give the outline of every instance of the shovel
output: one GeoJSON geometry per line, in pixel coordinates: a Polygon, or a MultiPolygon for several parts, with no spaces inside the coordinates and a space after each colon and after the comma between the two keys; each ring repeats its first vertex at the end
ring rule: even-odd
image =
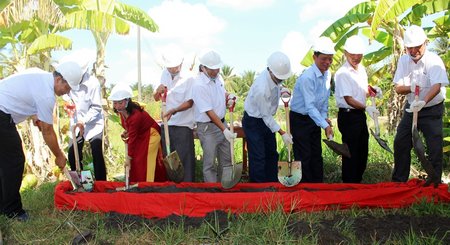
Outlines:
{"type": "MultiPolygon", "coordinates": [[[[233,187],[234,186],[240,181],[242,174],[243,164],[235,164],[234,153],[234,140],[233,138],[230,142],[231,162],[231,166],[224,167],[222,172],[221,183],[221,184],[224,189],[228,189],[233,187]]],[[[231,133],[234,133],[233,116],[233,112],[235,104],[234,102],[233,105],[229,106],[230,128],[231,133]]]]}
{"type": "MultiPolygon", "coordinates": [[[[392,150],[390,148],[387,143],[387,141],[381,138],[380,137],[380,131],[378,119],[378,115],[376,113],[373,117],[375,128],[375,133],[371,128],[370,131],[372,135],[376,140],[379,145],[384,149],[389,152],[393,154],[392,150]]],[[[376,107],[375,98],[376,94],[376,90],[372,87],[369,84],[369,94],[371,98],[371,100],[372,106],[376,107]]]]}
{"type": "MultiPolygon", "coordinates": [[[[422,166],[428,175],[428,178],[424,186],[428,186],[432,183],[433,183],[435,188],[436,187],[440,184],[440,179],[438,178],[436,173],[432,165],[429,161],[425,155],[425,148],[423,143],[419,135],[418,128],[417,130],[418,111],[413,108],[413,112],[412,133],[412,142],[414,150],[422,166]]],[[[416,85],[415,90],[415,102],[417,102],[419,98],[419,93],[420,87],[416,85]]]]}
{"type": "Polygon", "coordinates": [[[73,178],[75,183],[80,184],[82,188],[86,191],[92,191],[94,182],[94,179],[90,170],[81,170],[79,156],[77,140],[76,133],[76,127],[75,125],[72,129],[72,139],[75,158],[76,171],[72,171],[68,173],[72,176],[72,177],[73,178]]]}
{"type": "Polygon", "coordinates": [[[347,144],[345,143],[343,143],[341,144],[334,141],[333,140],[333,136],[330,135],[328,139],[323,139],[323,142],[332,150],[337,154],[349,158],[351,158],[351,155],[347,144]]]}
{"type": "MultiPolygon", "coordinates": [[[[296,185],[300,182],[302,178],[302,174],[301,163],[300,161],[292,161],[291,155],[292,145],[288,144],[287,148],[288,160],[287,162],[278,162],[278,179],[281,184],[287,187],[291,187],[296,185]]],[[[286,91],[281,95],[281,99],[284,104],[286,120],[286,132],[290,135],[290,129],[289,110],[288,105],[291,97],[290,93],[286,91]]]]}
{"type": "MultiPolygon", "coordinates": [[[[163,161],[167,174],[168,178],[175,183],[179,183],[183,181],[184,177],[184,169],[178,154],[176,151],[170,152],[170,144],[169,129],[167,121],[167,118],[163,116],[164,132],[165,141],[166,147],[166,156],[163,161]]],[[[167,89],[166,87],[164,93],[161,97],[162,103],[162,114],[164,115],[166,112],[166,105],[167,89]]]]}
{"type": "Polygon", "coordinates": [[[126,157],[124,169],[125,171],[125,186],[123,187],[117,187],[116,190],[119,191],[123,191],[127,190],[131,188],[137,187],[138,185],[137,183],[131,186],[129,184],[129,175],[131,166],[130,163],[130,158],[128,155],[128,145],[129,144],[125,143],[125,159],[126,157]]]}

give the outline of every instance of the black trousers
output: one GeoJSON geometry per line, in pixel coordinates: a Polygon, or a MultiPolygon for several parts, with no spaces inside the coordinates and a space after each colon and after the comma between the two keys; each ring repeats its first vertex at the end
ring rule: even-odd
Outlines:
{"type": "Polygon", "coordinates": [[[0,214],[8,217],[12,217],[23,214],[25,212],[22,207],[21,197],[19,192],[21,184],[23,172],[24,172],[25,157],[23,152],[21,139],[14,123],[10,115],[0,111],[0,214]]]}
{"type": "MultiPolygon", "coordinates": [[[[95,180],[107,180],[106,175],[107,175],[103,152],[102,144],[103,140],[103,135],[104,134],[100,133],[95,136],[89,140],[91,151],[93,158],[94,170],[95,180]]],[[[84,146],[85,139],[82,136],[77,138],[77,143],[81,168],[83,167],[81,163],[82,163],[83,157],[82,150],[84,146]]],[[[75,162],[75,158],[74,154],[73,143],[69,148],[68,157],[72,172],[76,170],[75,162]]]]}
{"type": "MultiPolygon", "coordinates": [[[[423,108],[418,115],[417,127],[420,132],[422,132],[425,139],[428,157],[439,179],[441,180],[443,164],[443,119],[444,105],[441,103],[434,106],[423,108]]],[[[394,168],[392,177],[392,181],[399,182],[406,182],[409,178],[411,158],[412,142],[412,121],[413,113],[409,113],[403,110],[403,116],[397,128],[397,132],[394,141],[394,168]]],[[[409,104],[405,104],[405,108],[409,108],[409,104]]]]}
{"type": "Polygon", "coordinates": [[[321,143],[321,128],[315,124],[315,123],[308,115],[304,115],[291,111],[290,114],[290,126],[293,139],[293,143],[294,158],[301,161],[302,169],[302,178],[301,182],[314,183],[319,183],[323,182],[323,161],[321,143]]]}
{"type": "MultiPolygon", "coordinates": [[[[183,182],[195,182],[195,167],[196,163],[195,158],[195,147],[194,142],[193,129],[185,126],[169,126],[169,136],[171,152],[176,151],[179,156],[184,168],[184,177],[183,182]]],[[[162,125],[161,130],[161,136],[163,151],[165,157],[167,152],[165,145],[164,128],[162,125]]]]}
{"type": "Polygon", "coordinates": [[[242,124],[246,137],[248,150],[249,166],[249,172],[250,182],[258,183],[269,182],[278,182],[278,159],[279,155],[277,151],[277,146],[275,133],[272,132],[264,123],[263,119],[251,117],[245,111],[242,124]]]}
{"type": "Polygon", "coordinates": [[[348,145],[351,154],[351,158],[343,157],[342,160],[342,181],[345,183],[360,183],[367,165],[368,153],[368,145],[369,135],[367,127],[365,111],[361,110],[350,110],[340,109],[338,113],[338,128],[342,135],[342,141],[348,145]]]}

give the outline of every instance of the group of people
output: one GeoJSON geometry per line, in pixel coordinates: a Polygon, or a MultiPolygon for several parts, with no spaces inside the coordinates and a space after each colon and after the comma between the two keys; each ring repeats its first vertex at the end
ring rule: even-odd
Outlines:
{"type": "MultiPolygon", "coordinates": [[[[194,128],[203,148],[203,182],[220,182],[223,168],[231,166],[231,143],[236,137],[236,133],[231,132],[225,120],[226,109],[234,106],[236,96],[226,92],[223,79],[219,74],[223,64],[220,55],[214,50],[208,49],[200,52],[198,72],[183,70],[183,55],[179,52],[170,52],[163,55],[164,69],[161,76],[161,84],[155,89],[154,100],[165,100],[168,109],[162,116],[168,120],[170,148],[163,151],[161,140],[161,127],[144,109],[141,105],[132,99],[133,94],[129,86],[119,83],[113,88],[109,97],[124,129],[121,137],[127,145],[127,156],[131,164],[130,181],[167,181],[167,174],[163,164],[164,152],[177,151],[184,167],[184,182],[194,182],[195,175],[194,128]]],[[[68,95],[68,102],[76,105],[67,110],[72,117],[72,126],[78,128],[76,139],[80,154],[85,140],[89,141],[93,157],[95,176],[96,180],[106,180],[106,169],[102,151],[103,131],[103,117],[99,82],[89,73],[88,62],[81,57],[60,61],[53,74],[34,67],[0,80],[0,182],[0,214],[26,221],[29,216],[22,206],[19,190],[24,169],[25,158],[16,125],[30,117],[42,133],[44,140],[54,155],[56,165],[63,169],[66,165],[66,155],[60,147],[53,126],[53,110],[56,104],[56,96],[68,95]]],[[[332,76],[329,70],[335,53],[334,45],[329,38],[321,37],[313,46],[313,64],[299,76],[294,87],[290,107],[290,133],[282,129],[273,117],[277,111],[281,94],[290,91],[282,86],[283,81],[292,75],[291,65],[288,56],[281,52],[274,52],[267,58],[267,67],[259,73],[245,99],[242,125],[247,140],[250,182],[276,182],[278,156],[276,138],[277,131],[286,146],[293,145],[294,159],[302,163],[302,182],[323,182],[323,163],[321,143],[321,128],[328,139],[333,138],[333,126],[327,111],[332,76]]],[[[394,154],[395,164],[392,180],[405,182],[409,176],[412,144],[411,135],[412,111],[419,112],[418,129],[423,132],[428,148],[430,160],[439,178],[442,174],[443,146],[442,132],[443,102],[448,79],[443,62],[438,56],[426,50],[427,38],[422,28],[413,25],[405,31],[404,43],[406,52],[399,60],[394,78],[396,93],[407,95],[407,102],[394,142],[394,154]],[[414,92],[417,85],[420,89],[419,98],[415,100],[414,92]]],[[[356,35],[348,38],[344,46],[346,61],[335,73],[336,103],[339,108],[337,123],[344,143],[348,144],[352,158],[342,157],[342,181],[348,183],[360,183],[366,167],[368,154],[368,134],[365,111],[371,118],[380,113],[373,104],[365,105],[369,95],[368,76],[361,62],[365,49],[364,41],[356,35]]],[[[68,156],[71,168],[75,169],[74,150],[71,142],[68,156]]],[[[382,96],[381,89],[373,85],[378,98],[382,96]]]]}

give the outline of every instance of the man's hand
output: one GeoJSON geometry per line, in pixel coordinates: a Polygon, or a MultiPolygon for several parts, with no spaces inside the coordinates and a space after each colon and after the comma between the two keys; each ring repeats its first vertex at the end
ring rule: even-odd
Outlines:
{"type": "Polygon", "coordinates": [[[233,139],[235,139],[237,137],[237,133],[233,133],[228,129],[226,128],[223,132],[224,135],[227,140],[231,143],[233,139]]]}
{"type": "Polygon", "coordinates": [[[288,133],[285,133],[281,135],[283,141],[286,146],[291,145],[293,144],[292,135],[288,133]]]}
{"type": "Polygon", "coordinates": [[[409,109],[407,109],[405,110],[409,113],[415,112],[419,112],[425,105],[426,104],[425,101],[419,100],[421,101],[413,101],[410,106],[409,109]]]}
{"type": "Polygon", "coordinates": [[[331,126],[329,126],[325,128],[325,135],[327,138],[328,139],[333,139],[334,135],[333,131],[331,126]]]}
{"type": "Polygon", "coordinates": [[[65,168],[67,160],[64,154],[62,152],[56,156],[55,160],[55,164],[62,170],[65,168]]]}
{"type": "Polygon", "coordinates": [[[71,118],[72,118],[74,114],[76,111],[76,105],[74,103],[70,102],[66,102],[64,105],[64,109],[68,115],[70,119],[71,118]]]}
{"type": "Polygon", "coordinates": [[[237,98],[234,94],[228,94],[227,99],[227,107],[230,108],[234,106],[236,102],[237,98]]]}
{"type": "Polygon", "coordinates": [[[378,98],[382,98],[383,94],[382,89],[380,87],[376,86],[372,86],[372,87],[376,92],[376,97],[378,98]]]}
{"type": "Polygon", "coordinates": [[[375,108],[377,107],[370,105],[372,106],[367,106],[366,109],[365,109],[369,116],[370,116],[373,120],[376,114],[378,116],[380,114],[378,110],[378,109],[375,108]]]}
{"type": "Polygon", "coordinates": [[[75,126],[76,127],[80,128],[79,129],[79,135],[81,136],[85,135],[84,134],[85,125],[84,122],[80,122],[82,121],[78,122],[77,122],[75,126]]]}

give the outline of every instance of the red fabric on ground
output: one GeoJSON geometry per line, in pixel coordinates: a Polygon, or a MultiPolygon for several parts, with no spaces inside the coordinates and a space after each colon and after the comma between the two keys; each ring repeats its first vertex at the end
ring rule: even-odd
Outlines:
{"type": "MultiPolygon", "coordinates": [[[[413,179],[406,183],[350,184],[301,184],[289,188],[277,183],[241,183],[230,189],[220,192],[198,193],[189,192],[165,193],[107,192],[124,185],[120,182],[96,181],[94,187],[94,191],[89,193],[71,193],[71,184],[67,181],[59,183],[55,189],[55,207],[61,210],[69,210],[74,209],[95,212],[115,212],[126,214],[144,216],[148,218],[163,218],[173,214],[195,217],[202,217],[214,210],[221,210],[236,213],[250,213],[274,210],[282,207],[285,212],[306,211],[314,211],[334,209],[338,208],[343,209],[350,208],[354,206],[362,208],[399,208],[423,201],[432,202],[450,202],[450,195],[447,184],[441,184],[438,188],[428,187],[422,187],[423,181],[413,179]],[[276,192],[232,192],[242,189],[260,189],[274,187],[276,192]]],[[[179,188],[221,188],[220,183],[185,183],[175,184],[171,182],[158,183],[140,182],[138,188],[149,187],[156,187],[175,186],[179,188]]]]}

